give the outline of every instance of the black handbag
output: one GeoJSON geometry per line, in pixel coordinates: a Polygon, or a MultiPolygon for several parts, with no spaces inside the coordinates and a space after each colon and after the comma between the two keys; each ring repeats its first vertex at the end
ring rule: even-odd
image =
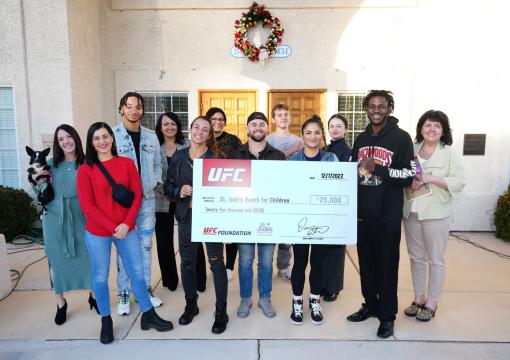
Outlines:
{"type": "Polygon", "coordinates": [[[112,187],[112,198],[118,203],[122,206],[126,208],[130,208],[133,202],[134,198],[134,192],[133,192],[121,184],[116,183],[112,177],[101,162],[98,162],[97,165],[112,187]]]}

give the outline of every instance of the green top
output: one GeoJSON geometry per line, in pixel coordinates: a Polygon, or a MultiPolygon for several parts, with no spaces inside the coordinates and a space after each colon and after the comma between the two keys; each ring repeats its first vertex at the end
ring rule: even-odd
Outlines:
{"type": "MultiPolygon", "coordinates": [[[[423,220],[441,219],[452,215],[453,211],[453,199],[452,192],[459,192],[465,186],[465,177],[463,167],[460,159],[451,146],[446,145],[439,143],[431,156],[423,165],[423,172],[431,174],[435,176],[443,177],[448,185],[448,189],[444,189],[434,184],[430,184],[432,190],[432,194],[415,199],[417,207],[418,219],[423,220]]],[[[404,194],[404,203],[403,212],[404,218],[408,218],[411,207],[411,203],[404,194]]],[[[423,143],[414,143],[414,153],[417,155],[423,143]]]]}
{"type": "Polygon", "coordinates": [[[54,200],[47,205],[48,213],[44,215],[42,221],[46,252],[50,266],[53,284],[56,294],[71,290],[91,289],[91,277],[89,257],[84,238],[85,226],[85,220],[80,207],[77,193],[76,182],[77,169],[74,161],[62,161],[56,169],[51,158],[47,163],[51,166],[52,184],[55,195],[54,200]]]}

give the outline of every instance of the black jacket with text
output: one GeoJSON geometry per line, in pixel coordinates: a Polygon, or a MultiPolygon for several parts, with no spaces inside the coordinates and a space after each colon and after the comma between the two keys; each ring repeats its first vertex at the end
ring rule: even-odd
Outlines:
{"type": "Polygon", "coordinates": [[[361,221],[375,223],[391,221],[401,221],[403,205],[403,188],[411,185],[415,173],[414,154],[412,140],[408,133],[398,127],[398,119],[389,116],[386,125],[377,133],[372,132],[372,125],[368,124],[364,132],[355,140],[352,151],[352,162],[358,162],[363,159],[372,157],[376,165],[371,174],[366,169],[358,167],[358,217],[361,221]]]}

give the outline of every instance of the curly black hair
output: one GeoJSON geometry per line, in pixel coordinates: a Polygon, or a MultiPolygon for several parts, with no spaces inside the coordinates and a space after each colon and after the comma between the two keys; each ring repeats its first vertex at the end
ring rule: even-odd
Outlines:
{"type": "Polygon", "coordinates": [[[144,98],[139,93],[133,92],[127,92],[120,100],[118,110],[121,115],[123,115],[121,110],[123,106],[125,106],[129,97],[133,97],[137,98],[139,102],[142,107],[142,117],[145,113],[145,105],[144,98]]]}
{"type": "Polygon", "coordinates": [[[424,113],[419,119],[417,124],[415,141],[419,143],[423,141],[423,137],[421,133],[422,128],[426,120],[434,122],[438,122],[441,124],[443,133],[439,141],[446,145],[452,145],[453,142],[451,129],[448,116],[444,112],[437,110],[429,110],[424,113]]]}
{"type": "Polygon", "coordinates": [[[363,104],[362,105],[364,110],[367,111],[369,100],[374,97],[382,97],[386,100],[388,108],[389,109],[388,114],[392,113],[394,109],[394,103],[393,94],[391,91],[383,90],[370,90],[363,100],[363,104]]]}

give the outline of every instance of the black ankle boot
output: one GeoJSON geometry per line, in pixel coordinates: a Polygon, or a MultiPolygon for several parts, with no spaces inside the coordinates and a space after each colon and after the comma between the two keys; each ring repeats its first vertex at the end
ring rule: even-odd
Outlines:
{"type": "Polygon", "coordinates": [[[220,334],[224,332],[226,329],[227,324],[229,320],[229,318],[227,314],[227,304],[225,303],[223,304],[216,304],[215,320],[212,329],[212,333],[216,334],[220,334]]]}
{"type": "Polygon", "coordinates": [[[179,320],[179,324],[182,325],[186,325],[190,324],[195,316],[199,314],[199,309],[197,305],[197,299],[196,297],[191,299],[187,298],[186,299],[186,304],[184,312],[180,317],[179,320]]]}
{"type": "Polygon", "coordinates": [[[173,325],[171,321],[163,320],[165,319],[160,318],[153,308],[143,313],[141,317],[141,330],[148,330],[152,328],[160,332],[169,331],[173,329],[173,325]]]}
{"type": "Polygon", "coordinates": [[[100,342],[103,344],[109,344],[113,342],[114,341],[113,328],[113,324],[112,319],[110,315],[101,318],[102,328],[101,327],[100,342]]]}
{"type": "Polygon", "coordinates": [[[99,312],[97,303],[93,296],[91,292],[89,292],[89,296],[88,301],[90,308],[90,310],[95,309],[98,315],[100,315],[100,312],[99,312]]]}
{"type": "Polygon", "coordinates": [[[60,309],[57,304],[57,311],[55,317],[55,322],[57,325],[61,325],[65,323],[66,319],[67,303],[65,299],[64,298],[65,303],[60,309]]]}

